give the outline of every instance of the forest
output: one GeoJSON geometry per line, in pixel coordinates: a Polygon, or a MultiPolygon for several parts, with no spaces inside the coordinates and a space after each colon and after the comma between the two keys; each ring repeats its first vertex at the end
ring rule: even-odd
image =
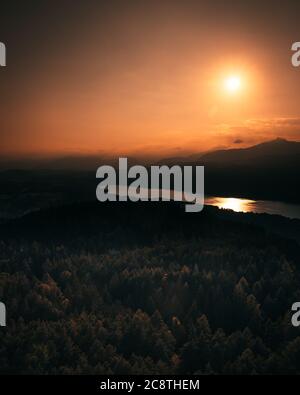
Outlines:
{"type": "Polygon", "coordinates": [[[73,205],[44,209],[0,225],[0,299],[7,307],[7,326],[0,329],[0,373],[5,374],[114,374],[191,374],[195,375],[224,374],[300,374],[300,331],[291,324],[291,306],[300,300],[300,274],[299,221],[289,221],[294,232],[285,235],[272,229],[280,228],[281,218],[260,216],[258,222],[253,215],[244,216],[225,213],[208,206],[200,213],[188,215],[180,203],[78,203],[73,205]]]}

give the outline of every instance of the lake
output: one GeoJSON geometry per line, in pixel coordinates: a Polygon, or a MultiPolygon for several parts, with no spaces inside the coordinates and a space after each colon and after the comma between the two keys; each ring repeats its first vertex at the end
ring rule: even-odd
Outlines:
{"type": "Polygon", "coordinates": [[[222,209],[227,209],[232,210],[236,212],[241,212],[264,213],[284,216],[290,218],[295,218],[300,219],[300,205],[293,204],[281,202],[260,200],[253,200],[236,198],[230,197],[205,197],[205,204],[215,206],[222,209]]]}
{"type": "MultiPolygon", "coordinates": [[[[263,213],[275,215],[280,215],[288,218],[295,219],[300,219],[300,205],[276,201],[258,200],[254,200],[230,197],[219,197],[205,196],[205,204],[208,205],[215,206],[221,209],[226,209],[231,210],[236,212],[253,213],[263,213]]],[[[150,189],[144,189],[139,192],[145,197],[150,197],[150,189]]],[[[166,196],[167,197],[169,196],[170,192],[166,190],[161,189],[154,191],[159,191],[162,197],[166,196]]],[[[127,188],[119,187],[119,195],[127,195],[127,188]]],[[[174,198],[174,191],[171,191],[171,200],[174,198]]]]}

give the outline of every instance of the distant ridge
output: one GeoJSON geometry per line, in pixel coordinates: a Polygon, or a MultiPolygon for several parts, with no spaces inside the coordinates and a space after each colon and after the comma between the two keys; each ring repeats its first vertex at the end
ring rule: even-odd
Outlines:
{"type": "Polygon", "coordinates": [[[274,160],[278,160],[278,157],[293,157],[296,155],[300,155],[300,142],[290,141],[282,138],[278,138],[271,141],[264,142],[257,145],[246,148],[231,149],[223,150],[218,150],[204,155],[199,158],[199,160],[208,163],[220,163],[225,162],[226,164],[233,163],[239,164],[248,162],[252,160],[267,161],[274,160]]]}
{"type": "Polygon", "coordinates": [[[214,196],[240,197],[267,200],[274,200],[300,203],[300,195],[298,186],[300,163],[300,142],[286,140],[281,138],[276,139],[247,148],[220,150],[205,154],[198,159],[194,164],[205,166],[205,184],[206,194],[214,196]]]}

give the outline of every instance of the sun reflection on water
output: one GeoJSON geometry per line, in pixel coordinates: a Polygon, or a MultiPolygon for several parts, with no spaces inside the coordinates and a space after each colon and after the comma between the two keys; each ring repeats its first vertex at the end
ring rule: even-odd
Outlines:
{"type": "Polygon", "coordinates": [[[208,205],[216,206],[221,209],[225,209],[232,210],[236,212],[249,212],[253,211],[254,206],[256,202],[252,200],[243,199],[235,198],[229,198],[215,197],[209,198],[209,197],[205,199],[205,203],[208,205]]]}

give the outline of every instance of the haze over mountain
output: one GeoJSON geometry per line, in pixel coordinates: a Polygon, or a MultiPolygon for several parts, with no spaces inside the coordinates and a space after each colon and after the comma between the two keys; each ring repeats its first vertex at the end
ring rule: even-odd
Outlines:
{"type": "MultiPolygon", "coordinates": [[[[74,154],[62,156],[58,156],[51,158],[23,158],[10,160],[4,158],[0,159],[0,171],[15,170],[39,170],[72,171],[80,172],[81,171],[96,171],[97,168],[102,165],[107,165],[118,166],[118,159],[120,158],[110,155],[102,153],[97,154],[85,155],[74,154]]],[[[128,157],[128,162],[130,165],[139,164],[144,164],[150,161],[154,162],[158,159],[149,158],[129,157],[125,155],[123,156],[128,157]]]]}
{"type": "MultiPolygon", "coordinates": [[[[124,154],[123,156],[128,158],[130,165],[139,164],[157,164],[164,165],[181,164],[186,162],[193,163],[202,162],[207,165],[213,164],[232,165],[251,164],[254,160],[256,165],[259,163],[263,166],[275,163],[279,160],[285,160],[288,162],[300,159],[300,142],[286,140],[278,137],[277,139],[246,148],[232,149],[220,148],[204,152],[199,152],[184,156],[159,158],[154,156],[143,156],[142,151],[139,156],[135,155],[133,156],[124,154]]],[[[40,158],[36,157],[30,158],[8,159],[3,156],[0,160],[0,170],[19,169],[35,170],[39,169],[58,170],[90,171],[94,171],[101,165],[106,164],[117,165],[118,158],[107,153],[100,152],[97,154],[73,154],[48,158],[40,158]]]]}

